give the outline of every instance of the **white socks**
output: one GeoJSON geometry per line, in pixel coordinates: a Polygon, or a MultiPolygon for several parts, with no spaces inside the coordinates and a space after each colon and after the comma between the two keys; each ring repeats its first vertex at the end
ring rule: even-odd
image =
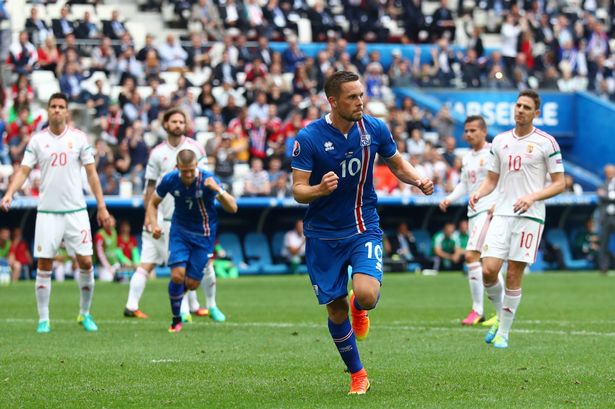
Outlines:
{"type": "Polygon", "coordinates": [[[498,334],[508,339],[510,329],[512,325],[515,315],[517,309],[520,303],[522,292],[521,288],[514,290],[506,289],[503,301],[500,319],[500,324],[498,330],[498,334]]]}
{"type": "Polygon", "coordinates": [[[488,297],[491,301],[497,314],[499,319],[501,320],[501,314],[504,292],[504,288],[502,278],[498,274],[498,278],[496,282],[490,286],[485,285],[485,289],[488,297]]]}
{"type": "Polygon", "coordinates": [[[484,288],[482,274],[482,266],[480,262],[467,263],[468,271],[468,276],[469,284],[472,300],[472,310],[473,310],[480,315],[483,315],[483,300],[484,288]]]}
{"type": "Polygon", "coordinates": [[[188,298],[188,304],[190,312],[198,310],[200,308],[200,304],[198,300],[196,291],[195,290],[192,290],[188,291],[185,298],[188,298]]]}
{"type": "Polygon", "coordinates": [[[180,310],[180,312],[182,315],[191,313],[190,312],[190,308],[188,299],[194,291],[187,291],[184,295],[182,299],[180,310]]]}
{"type": "Polygon", "coordinates": [[[90,313],[90,309],[94,290],[94,280],[93,269],[91,268],[87,270],[80,269],[79,278],[78,282],[80,290],[80,314],[84,315],[90,313]]]}
{"type": "Polygon", "coordinates": [[[206,304],[208,309],[216,307],[216,277],[215,272],[213,267],[213,263],[209,263],[206,269],[202,286],[206,301],[206,304]]]}
{"type": "Polygon", "coordinates": [[[147,271],[141,267],[138,267],[132,277],[131,276],[128,298],[126,308],[132,311],[135,311],[139,309],[139,301],[142,295],[145,288],[148,275],[147,271]]]}
{"type": "Polygon", "coordinates": [[[39,317],[39,322],[49,320],[49,307],[51,288],[51,271],[45,271],[37,270],[35,285],[35,293],[37,302],[37,306],[39,317]]]}

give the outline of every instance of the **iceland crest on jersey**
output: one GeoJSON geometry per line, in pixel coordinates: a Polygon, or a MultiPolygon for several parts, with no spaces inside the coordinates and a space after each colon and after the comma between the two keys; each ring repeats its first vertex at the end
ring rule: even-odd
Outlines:
{"type": "Polygon", "coordinates": [[[371,137],[370,135],[365,133],[361,133],[360,140],[360,146],[363,147],[370,146],[371,144],[371,137]]]}

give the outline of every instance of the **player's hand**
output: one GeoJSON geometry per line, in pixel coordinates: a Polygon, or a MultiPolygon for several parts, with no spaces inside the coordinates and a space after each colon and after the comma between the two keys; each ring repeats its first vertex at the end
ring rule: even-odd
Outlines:
{"type": "Polygon", "coordinates": [[[424,178],[425,179],[420,179],[416,181],[416,186],[420,189],[423,194],[427,195],[431,195],[434,191],[434,187],[433,183],[430,179],[424,178]]]}
{"type": "Polygon", "coordinates": [[[159,239],[162,235],[162,230],[160,226],[156,225],[150,228],[152,235],[154,239],[159,239]]]}
{"type": "Polygon", "coordinates": [[[526,195],[517,199],[513,206],[513,210],[515,213],[522,214],[529,210],[529,208],[533,205],[534,201],[530,195],[526,195]]]}
{"type": "Polygon", "coordinates": [[[442,212],[446,212],[449,205],[450,205],[450,201],[446,198],[441,201],[440,200],[439,207],[442,212]]]}
{"type": "Polygon", "coordinates": [[[471,194],[469,198],[469,207],[473,210],[475,210],[475,207],[480,198],[480,196],[476,192],[472,194],[471,194]]]}
{"type": "Polygon", "coordinates": [[[321,191],[326,195],[330,194],[337,189],[339,176],[332,171],[331,171],[323,175],[320,185],[321,191]]]}
{"type": "Polygon", "coordinates": [[[109,213],[106,207],[99,207],[97,213],[97,221],[100,226],[107,228],[109,227],[111,222],[111,218],[109,213]]]}
{"type": "Polygon", "coordinates": [[[218,185],[213,177],[208,177],[205,182],[205,187],[216,193],[219,193],[221,189],[222,188],[218,185]]]}
{"type": "Polygon", "coordinates": [[[2,199],[0,206],[2,210],[2,211],[7,212],[9,211],[12,201],[12,197],[11,196],[7,194],[2,199]]]}

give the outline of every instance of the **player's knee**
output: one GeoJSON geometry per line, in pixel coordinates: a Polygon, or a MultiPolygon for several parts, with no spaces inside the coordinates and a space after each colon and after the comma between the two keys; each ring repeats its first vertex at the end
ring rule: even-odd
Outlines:
{"type": "Polygon", "coordinates": [[[88,270],[92,269],[92,258],[88,256],[81,256],[77,255],[77,261],[80,269],[83,270],[88,270]]]}
{"type": "Polygon", "coordinates": [[[479,253],[475,251],[466,251],[465,254],[465,260],[467,264],[472,263],[479,262],[480,260],[480,253],[479,253]]]}
{"type": "Polygon", "coordinates": [[[184,274],[180,272],[172,272],[171,275],[171,281],[172,281],[177,284],[180,284],[184,282],[184,274]]]}
{"type": "Polygon", "coordinates": [[[359,294],[355,294],[358,303],[363,310],[370,310],[376,307],[377,303],[379,299],[379,291],[367,291],[359,294]]]}
{"type": "Polygon", "coordinates": [[[199,286],[200,282],[195,280],[189,279],[187,279],[185,284],[187,289],[191,291],[196,290],[199,286]]]}
{"type": "Polygon", "coordinates": [[[53,261],[54,260],[48,259],[39,258],[38,261],[37,265],[39,270],[44,271],[51,271],[53,266],[53,261]]]}

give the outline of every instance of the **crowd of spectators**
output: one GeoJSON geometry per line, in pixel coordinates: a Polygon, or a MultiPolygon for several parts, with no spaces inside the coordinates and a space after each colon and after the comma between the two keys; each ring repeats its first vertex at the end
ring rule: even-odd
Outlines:
{"type": "MultiPolygon", "coordinates": [[[[500,22],[501,49],[490,51],[483,46],[481,29],[464,9],[451,10],[443,0],[431,16],[423,15],[421,1],[364,1],[344,0],[338,3],[269,0],[264,7],[257,1],[182,0],[173,2],[177,13],[190,29],[182,39],[171,33],[160,39],[149,33],[138,50],[121,14],[115,9],[109,20],[101,21],[89,12],[76,17],[67,5],[53,22],[39,18],[39,9],[34,6],[22,32],[11,45],[3,68],[10,71],[6,85],[0,80],[0,164],[17,167],[32,133],[46,125],[44,101],[38,101],[31,80],[33,71],[48,70],[71,100],[76,125],[86,124],[96,152],[96,163],[106,195],[141,193],[144,169],[151,147],[166,137],[160,122],[161,112],[172,106],[182,107],[189,115],[188,135],[204,143],[212,168],[236,195],[290,197],[289,163],[296,132],[329,110],[322,89],[325,78],[337,69],[361,72],[364,81],[366,110],[386,120],[401,153],[435,183],[436,192],[448,192],[458,183],[460,167],[451,115],[446,106],[433,114],[422,109],[409,98],[397,102],[391,89],[398,86],[492,88],[588,89],[607,99],[615,99],[614,58],[610,48],[606,25],[594,14],[602,2],[585,2],[579,5],[529,1],[519,3],[492,1],[485,12],[500,22]],[[412,59],[405,58],[399,50],[393,50],[391,65],[385,66],[379,51],[367,52],[368,41],[432,44],[426,59],[417,45],[412,59]],[[298,18],[311,20],[313,40],[327,44],[314,58],[303,53],[296,37],[298,18]],[[268,43],[273,39],[287,42],[283,52],[274,52],[268,43]],[[464,27],[467,48],[452,47],[461,36],[458,27],[464,27]],[[388,28],[390,21],[403,26],[401,37],[388,28]],[[356,43],[356,52],[349,52],[349,43],[356,43]]],[[[376,189],[383,194],[414,194],[410,186],[400,184],[380,162],[375,173],[376,189]]],[[[23,194],[36,196],[39,188],[35,171],[23,194]]],[[[7,172],[0,172],[0,191],[7,182],[7,172]]],[[[144,5],[153,10],[161,5],[151,0],[144,5]]]]}

